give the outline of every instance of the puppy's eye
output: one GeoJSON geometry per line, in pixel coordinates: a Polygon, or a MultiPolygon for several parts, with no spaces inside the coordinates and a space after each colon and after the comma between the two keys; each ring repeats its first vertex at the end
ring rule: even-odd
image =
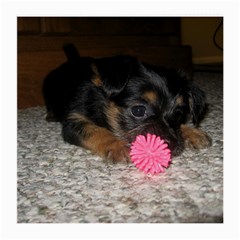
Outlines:
{"type": "Polygon", "coordinates": [[[144,117],[144,116],[146,112],[146,107],[141,105],[137,106],[132,107],[131,111],[133,115],[133,116],[138,117],[144,117]]]}

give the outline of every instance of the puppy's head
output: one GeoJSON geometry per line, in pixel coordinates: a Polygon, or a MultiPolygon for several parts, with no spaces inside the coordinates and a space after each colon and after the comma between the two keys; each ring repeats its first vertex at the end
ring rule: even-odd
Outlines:
{"type": "Polygon", "coordinates": [[[182,152],[184,145],[180,130],[180,126],[186,121],[188,116],[190,115],[194,124],[196,124],[204,109],[205,105],[205,100],[204,93],[197,87],[187,80],[177,72],[153,67],[139,62],[134,57],[123,56],[122,57],[110,58],[97,62],[94,68],[98,81],[95,80],[95,84],[105,92],[108,103],[106,107],[105,114],[111,129],[115,135],[128,141],[132,142],[138,134],[145,135],[148,133],[155,134],[164,139],[168,144],[173,155],[177,155],[182,152]]]}

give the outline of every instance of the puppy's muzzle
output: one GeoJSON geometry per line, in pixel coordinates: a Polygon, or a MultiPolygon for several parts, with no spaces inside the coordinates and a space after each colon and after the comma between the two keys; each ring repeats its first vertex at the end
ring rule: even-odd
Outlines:
{"type": "Polygon", "coordinates": [[[173,156],[177,156],[177,155],[181,154],[184,148],[184,142],[179,130],[174,131],[174,130],[165,124],[163,123],[146,123],[146,124],[139,126],[136,128],[128,132],[127,136],[127,140],[130,142],[134,141],[137,135],[142,135],[146,136],[148,133],[157,135],[167,143],[169,148],[170,149],[173,156]]]}

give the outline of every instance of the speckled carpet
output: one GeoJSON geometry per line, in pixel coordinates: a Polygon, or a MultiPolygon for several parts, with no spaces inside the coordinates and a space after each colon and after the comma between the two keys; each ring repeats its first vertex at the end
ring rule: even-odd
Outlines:
{"type": "Polygon", "coordinates": [[[223,223],[223,78],[222,73],[207,73],[201,72],[194,75],[194,81],[206,91],[209,105],[209,112],[201,124],[201,128],[209,133],[213,140],[211,148],[198,151],[185,150],[181,156],[173,158],[173,162],[165,173],[156,176],[146,175],[140,172],[132,165],[116,165],[104,163],[100,158],[81,148],[64,143],[61,136],[61,127],[59,123],[49,123],[45,121],[45,108],[39,107],[18,111],[18,198],[17,202],[18,206],[18,223],[147,223],[223,223]]]}

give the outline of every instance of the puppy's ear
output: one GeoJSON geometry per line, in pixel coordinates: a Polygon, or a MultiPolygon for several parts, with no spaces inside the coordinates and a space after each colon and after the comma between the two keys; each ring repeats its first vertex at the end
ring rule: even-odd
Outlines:
{"type": "Polygon", "coordinates": [[[205,95],[203,91],[200,88],[193,84],[192,84],[188,86],[188,99],[190,112],[192,116],[192,120],[195,125],[198,123],[204,113],[206,109],[205,95]]]}
{"type": "Polygon", "coordinates": [[[108,96],[114,96],[120,93],[124,88],[128,82],[128,81],[134,70],[136,70],[138,66],[138,62],[136,58],[129,56],[116,56],[118,57],[113,57],[105,58],[97,60],[92,68],[95,73],[98,77],[98,81],[99,87],[101,84],[101,86],[108,96]]]}

